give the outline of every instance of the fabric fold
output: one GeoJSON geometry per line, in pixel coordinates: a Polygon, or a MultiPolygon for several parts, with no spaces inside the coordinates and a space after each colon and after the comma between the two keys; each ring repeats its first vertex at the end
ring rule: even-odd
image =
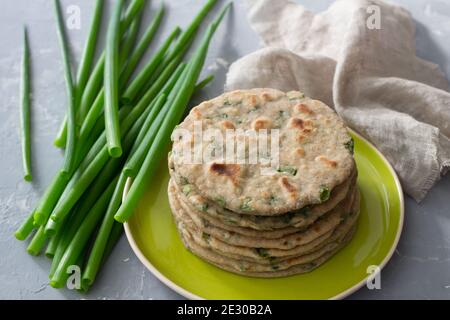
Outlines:
{"type": "Polygon", "coordinates": [[[300,90],[310,97],[321,100],[334,108],[347,124],[375,144],[391,163],[401,179],[404,190],[417,201],[421,200],[450,165],[450,96],[446,79],[437,65],[417,57],[415,51],[415,32],[414,23],[408,11],[401,7],[377,0],[340,0],[333,3],[326,11],[316,14],[291,1],[247,0],[248,15],[251,26],[261,37],[266,47],[244,57],[232,64],[228,73],[225,89],[229,90],[259,87],[270,87],[281,90],[300,90]],[[374,19],[379,19],[379,28],[369,24],[374,19]]]}

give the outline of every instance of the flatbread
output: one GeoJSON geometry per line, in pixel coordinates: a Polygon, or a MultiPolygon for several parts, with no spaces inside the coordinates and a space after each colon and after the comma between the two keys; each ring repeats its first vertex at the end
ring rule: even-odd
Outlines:
{"type": "MultiPolygon", "coordinates": [[[[344,203],[331,210],[328,214],[317,221],[314,226],[302,232],[295,233],[279,239],[266,239],[263,232],[260,237],[251,237],[238,234],[224,230],[215,226],[211,225],[194,214],[185,210],[185,212],[203,232],[207,233],[228,244],[253,248],[266,248],[283,249],[287,250],[302,245],[306,244],[332,230],[338,226],[343,215],[351,211],[351,207],[353,203],[353,196],[344,203]]],[[[178,210],[182,207],[176,192],[176,188],[171,185],[168,191],[169,201],[172,210],[178,210]]]]}
{"type": "MultiPolygon", "coordinates": [[[[352,140],[343,122],[334,111],[323,103],[306,97],[300,92],[284,93],[274,89],[252,89],[229,92],[193,108],[178,128],[192,133],[191,139],[175,139],[172,151],[174,166],[177,173],[196,187],[201,195],[207,199],[218,199],[231,211],[243,214],[256,215],[278,215],[303,208],[308,205],[320,204],[328,199],[325,195],[348,179],[355,167],[352,151],[350,147],[352,140]],[[225,163],[223,153],[212,154],[208,163],[192,164],[195,151],[216,147],[217,141],[205,135],[193,138],[195,123],[201,123],[202,131],[221,130],[225,136],[225,131],[229,128],[247,130],[252,129],[258,131],[264,129],[269,131],[277,129],[279,133],[279,165],[271,176],[263,172],[264,164],[249,164],[225,163]]],[[[255,143],[256,139],[246,137],[246,141],[255,143]]],[[[230,141],[240,141],[236,134],[230,141]]]]}
{"type": "MultiPolygon", "coordinates": [[[[245,275],[261,277],[269,277],[282,276],[308,272],[319,266],[327,260],[346,244],[352,237],[354,230],[353,228],[344,238],[341,242],[332,243],[326,246],[319,251],[298,257],[289,263],[282,262],[277,264],[269,265],[256,264],[221,256],[213,251],[200,246],[191,240],[186,233],[180,231],[184,244],[191,252],[209,262],[225,270],[245,275]]],[[[183,230],[182,223],[177,226],[183,230]]]]}
{"type": "MultiPolygon", "coordinates": [[[[265,230],[263,231],[245,227],[238,226],[238,222],[234,225],[224,223],[221,219],[216,216],[208,214],[208,207],[206,211],[201,209],[205,207],[194,206],[190,203],[185,195],[172,178],[170,183],[176,190],[181,206],[187,211],[199,217],[203,222],[234,233],[252,237],[260,237],[264,234],[264,238],[272,239],[276,239],[304,230],[324,214],[308,213],[304,220],[310,222],[307,224],[305,223],[299,227],[289,226],[285,228],[280,228],[273,230],[265,230]]],[[[347,198],[352,196],[355,186],[352,185],[346,197],[340,201],[345,202],[347,198]]],[[[233,219],[237,221],[244,215],[237,215],[238,216],[233,219]]],[[[271,217],[269,218],[276,219],[275,217],[271,217]]]]}
{"type": "Polygon", "coordinates": [[[192,210],[197,209],[204,215],[209,215],[214,221],[219,221],[224,225],[232,227],[230,228],[222,227],[228,230],[236,232],[235,227],[251,228],[257,230],[264,230],[268,231],[292,227],[297,228],[306,227],[327,212],[333,208],[346,197],[350,189],[356,182],[357,174],[356,169],[347,180],[333,190],[328,201],[318,205],[309,206],[295,212],[291,212],[277,216],[263,216],[238,214],[220,206],[213,201],[206,199],[198,193],[195,186],[191,184],[185,184],[186,180],[177,175],[173,168],[173,163],[169,156],[169,166],[170,174],[178,189],[181,197],[186,204],[190,206],[192,210]]]}
{"type": "Polygon", "coordinates": [[[335,229],[305,245],[296,247],[290,250],[268,249],[257,248],[259,249],[245,247],[233,246],[221,241],[210,235],[202,233],[183,210],[175,210],[173,213],[176,220],[184,225],[183,232],[194,242],[204,248],[209,249],[223,256],[242,261],[250,262],[268,265],[286,263],[294,261],[297,257],[316,252],[325,248],[334,243],[342,241],[344,237],[356,224],[359,213],[359,196],[355,199],[351,213],[345,217],[339,226],[335,229]],[[264,255],[260,255],[263,251],[264,255]]]}

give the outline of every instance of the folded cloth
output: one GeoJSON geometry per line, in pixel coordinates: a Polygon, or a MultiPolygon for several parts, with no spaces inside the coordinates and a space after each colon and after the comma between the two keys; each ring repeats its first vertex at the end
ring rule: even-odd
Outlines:
{"type": "Polygon", "coordinates": [[[370,140],[386,156],[400,177],[404,190],[417,201],[422,200],[430,188],[450,166],[450,98],[447,81],[437,65],[416,57],[414,23],[408,11],[401,7],[376,0],[343,0],[334,2],[325,12],[315,14],[295,3],[284,0],[247,0],[248,14],[251,26],[261,36],[266,47],[242,58],[231,65],[227,78],[225,89],[230,90],[257,87],[268,87],[284,90],[300,90],[310,97],[321,100],[333,107],[349,126],[370,140]]]}

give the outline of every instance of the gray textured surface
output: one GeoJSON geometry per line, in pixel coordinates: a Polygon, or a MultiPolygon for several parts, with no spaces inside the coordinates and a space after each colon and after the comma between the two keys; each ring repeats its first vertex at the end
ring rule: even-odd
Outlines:
{"type": "MultiPolygon", "coordinates": [[[[0,152],[0,299],[81,299],[178,299],[182,297],[166,287],[138,262],[124,236],[119,243],[89,294],[83,295],[67,290],[55,290],[47,285],[48,259],[44,257],[31,257],[25,252],[26,244],[15,240],[12,233],[35,204],[63,159],[61,152],[52,146],[52,142],[65,108],[65,97],[60,56],[53,20],[52,0],[1,0],[0,5],[0,133],[1,141],[0,152]],[[23,182],[20,164],[18,94],[19,90],[21,43],[21,26],[24,22],[30,27],[33,74],[33,107],[32,117],[34,182],[30,184],[23,182]]],[[[440,181],[423,203],[417,204],[406,196],[406,216],[403,234],[395,254],[381,275],[382,290],[369,290],[364,288],[352,295],[352,299],[429,298],[450,299],[450,175],[440,181]]],[[[450,2],[443,0],[418,1],[396,0],[410,10],[417,23],[417,55],[439,64],[450,79],[450,2]]],[[[242,1],[235,1],[234,9],[217,34],[211,48],[205,73],[215,72],[216,76],[214,83],[198,99],[213,97],[221,92],[228,63],[258,48],[259,41],[246,22],[242,1]]],[[[168,13],[164,22],[165,35],[175,24],[186,26],[203,1],[185,0],[167,0],[168,13]]],[[[81,9],[82,29],[69,31],[74,58],[80,56],[90,19],[92,0],[63,0],[64,5],[78,5],[81,9]]],[[[315,11],[324,9],[332,1],[302,0],[305,6],[315,11]]],[[[151,8],[153,13],[156,1],[152,1],[151,8]]],[[[149,22],[151,12],[144,19],[149,22]]]]}

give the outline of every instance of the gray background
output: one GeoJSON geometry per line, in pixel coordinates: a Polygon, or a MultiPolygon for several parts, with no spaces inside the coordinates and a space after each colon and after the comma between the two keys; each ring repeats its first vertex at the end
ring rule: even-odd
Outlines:
{"type": "MultiPolygon", "coordinates": [[[[160,282],[137,260],[123,236],[92,289],[86,296],[67,290],[56,290],[47,285],[48,281],[47,274],[50,263],[46,257],[31,257],[26,252],[26,244],[15,240],[12,234],[24,217],[28,215],[62,161],[62,153],[52,143],[65,109],[66,100],[60,54],[54,25],[52,0],[0,0],[0,170],[0,299],[177,299],[182,298],[160,282]],[[31,185],[22,180],[21,159],[19,133],[19,87],[22,26],[25,22],[29,26],[32,54],[33,90],[32,120],[34,181],[31,185]]],[[[416,204],[411,198],[406,197],[405,225],[399,246],[381,276],[382,290],[362,289],[352,295],[353,299],[433,298],[450,299],[450,175],[439,182],[421,204],[416,204]]],[[[213,97],[222,91],[228,64],[259,47],[259,40],[247,23],[242,1],[235,0],[234,8],[219,30],[212,44],[204,73],[215,73],[216,79],[196,100],[213,97]]],[[[419,56],[439,64],[450,79],[450,3],[445,0],[397,0],[396,2],[408,8],[417,22],[417,52],[419,56]]],[[[167,10],[160,39],[176,24],[185,26],[204,1],[184,0],[166,0],[167,10]]],[[[82,26],[80,30],[71,30],[69,35],[75,60],[80,57],[90,20],[93,0],[64,0],[63,5],[78,5],[81,9],[82,26]]],[[[302,0],[304,5],[314,11],[324,10],[332,1],[302,0]]],[[[158,1],[153,1],[146,9],[145,21],[149,21],[158,1]]]]}

